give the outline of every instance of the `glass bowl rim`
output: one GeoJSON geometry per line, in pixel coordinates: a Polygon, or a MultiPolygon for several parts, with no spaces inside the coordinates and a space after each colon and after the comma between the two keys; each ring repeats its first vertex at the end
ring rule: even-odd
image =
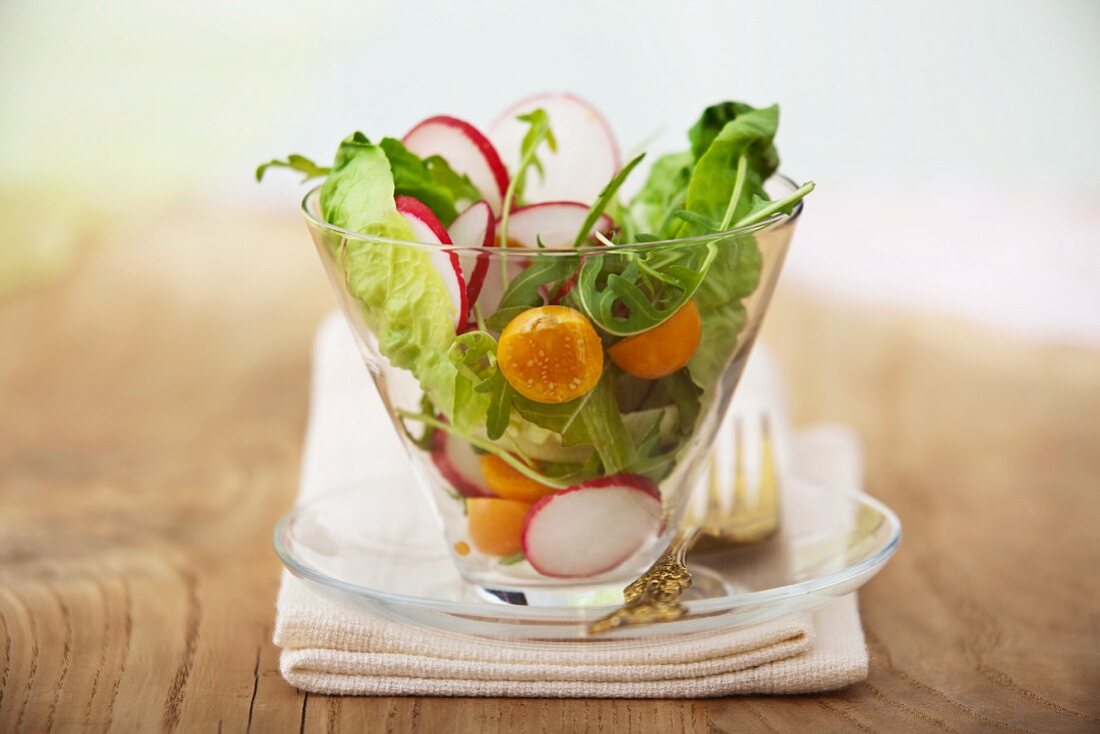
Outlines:
{"type": "MultiPolygon", "coordinates": [[[[735,599],[737,607],[773,602],[823,591],[842,584],[882,567],[899,549],[903,528],[897,514],[884,503],[864,491],[815,480],[799,475],[789,475],[785,480],[808,485],[818,491],[833,493],[874,509],[887,527],[888,537],[872,554],[851,565],[801,581],[761,590],[699,600],[689,602],[690,613],[697,616],[728,609],[731,599],[735,599]]],[[[321,494],[297,505],[280,519],[272,534],[274,550],[286,569],[301,579],[343,592],[371,598],[381,603],[399,603],[409,607],[443,613],[466,613],[473,602],[433,599],[375,589],[340,579],[300,562],[288,548],[283,539],[292,524],[308,505],[348,492],[348,487],[321,494]]],[[[568,606],[516,606],[485,603],[477,609],[503,617],[525,618],[534,615],[545,621],[575,621],[579,618],[595,617],[620,605],[580,607],[568,606]]]]}
{"type": "MultiPolygon", "coordinates": [[[[306,193],[300,205],[300,209],[309,226],[349,239],[414,248],[436,252],[443,251],[461,253],[503,254],[508,256],[533,257],[544,255],[555,255],[560,256],[593,253],[607,253],[609,249],[601,245],[576,247],[568,246],[548,247],[536,249],[510,247],[505,249],[493,246],[471,246],[443,245],[381,237],[352,231],[326,222],[310,210],[311,204],[319,198],[322,185],[317,185],[306,193]]],[[[778,213],[757,223],[720,232],[697,235],[689,237],[619,245],[614,248],[617,252],[640,252],[649,250],[694,245],[759,233],[764,230],[775,230],[794,225],[804,209],[804,199],[798,201],[790,214],[778,213]]],[[[798,184],[788,176],[778,172],[771,177],[794,190],[798,188],[798,184]]],[[[541,204],[556,202],[537,202],[541,204]]]]}

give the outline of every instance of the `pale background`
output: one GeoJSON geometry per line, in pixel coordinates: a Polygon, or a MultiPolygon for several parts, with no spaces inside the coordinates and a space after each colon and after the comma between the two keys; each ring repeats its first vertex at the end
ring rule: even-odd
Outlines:
{"type": "Polygon", "coordinates": [[[727,98],[783,105],[779,146],[789,175],[818,182],[790,262],[788,277],[860,302],[936,309],[996,324],[1047,341],[1100,341],[1100,2],[993,0],[982,2],[540,2],[219,2],[2,0],[0,9],[0,291],[40,279],[62,268],[88,228],[138,209],[145,213],[169,206],[264,207],[275,215],[294,210],[300,190],[292,176],[274,176],[260,188],[250,178],[256,162],[295,151],[327,159],[339,139],[355,128],[374,136],[401,133],[422,117],[443,111],[484,123],[511,99],[541,89],[574,89],[606,111],[626,149],[663,127],[662,144],[675,145],[704,104],[727,98]]]}

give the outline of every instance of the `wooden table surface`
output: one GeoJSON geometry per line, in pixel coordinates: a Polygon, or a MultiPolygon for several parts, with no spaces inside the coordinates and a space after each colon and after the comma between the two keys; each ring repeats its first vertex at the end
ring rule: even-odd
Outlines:
{"type": "Polygon", "coordinates": [[[797,421],[838,420],[854,424],[865,440],[869,489],[897,509],[906,528],[902,552],[860,595],[872,666],[868,681],[829,695],[681,701],[347,698],[305,695],[278,676],[278,650],[270,643],[279,565],[269,543],[270,530],[294,499],[308,397],[309,347],[313,328],[333,302],[300,222],[250,219],[195,210],[105,230],[87,244],[73,272],[0,301],[0,731],[407,731],[893,731],[1100,731],[1100,353],[1079,348],[1040,346],[951,319],[855,308],[781,286],[766,331],[790,378],[797,421]]]}

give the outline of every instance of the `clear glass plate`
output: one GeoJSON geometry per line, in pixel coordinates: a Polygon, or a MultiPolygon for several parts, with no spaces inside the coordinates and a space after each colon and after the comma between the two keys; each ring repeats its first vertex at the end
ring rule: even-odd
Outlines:
{"type": "MultiPolygon", "coordinates": [[[[572,606],[545,606],[534,600],[513,599],[513,604],[484,598],[459,576],[446,549],[431,542],[404,542],[398,533],[356,533],[357,518],[378,517],[378,493],[349,488],[307,501],[281,520],[274,533],[274,547],[286,567],[315,590],[350,611],[383,615],[394,620],[493,639],[574,640],[585,638],[587,625],[622,603],[620,591],[596,593],[572,606]]],[[[820,605],[855,590],[872,578],[899,548],[901,523],[888,507],[866,494],[787,476],[782,484],[783,520],[779,535],[756,546],[692,554],[688,562],[697,582],[687,597],[688,615],[672,623],[626,627],[592,639],[648,641],[657,638],[740,628],[820,605]]]]}

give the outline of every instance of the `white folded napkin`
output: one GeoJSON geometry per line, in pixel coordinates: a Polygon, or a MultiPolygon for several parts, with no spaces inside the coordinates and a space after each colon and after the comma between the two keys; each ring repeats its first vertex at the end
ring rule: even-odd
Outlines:
{"type": "MultiPolygon", "coordinates": [[[[303,582],[284,571],[278,602],[274,642],[282,648],[280,669],[289,684],[319,694],[604,697],[704,697],[743,693],[804,693],[840,688],[867,677],[867,655],[854,594],[811,612],[798,613],[733,632],[705,633],[639,646],[577,642],[507,643],[403,624],[359,610],[351,610],[314,594],[303,582]]],[[[360,360],[343,318],[333,314],[322,325],[315,344],[312,404],[303,465],[299,502],[352,483],[369,488],[399,480],[414,483],[402,447],[360,360]]],[[[781,380],[773,363],[758,347],[743,380],[734,409],[752,415],[766,409],[775,431],[780,464],[823,481],[859,486],[861,470],[858,443],[844,427],[820,427],[792,436],[787,422],[781,380]]],[[[356,523],[363,536],[400,534],[419,564],[437,557],[446,568],[448,551],[424,497],[400,497],[379,490],[377,506],[386,508],[356,523]]],[[[390,555],[379,562],[392,565],[394,574],[410,572],[390,555]]]]}

